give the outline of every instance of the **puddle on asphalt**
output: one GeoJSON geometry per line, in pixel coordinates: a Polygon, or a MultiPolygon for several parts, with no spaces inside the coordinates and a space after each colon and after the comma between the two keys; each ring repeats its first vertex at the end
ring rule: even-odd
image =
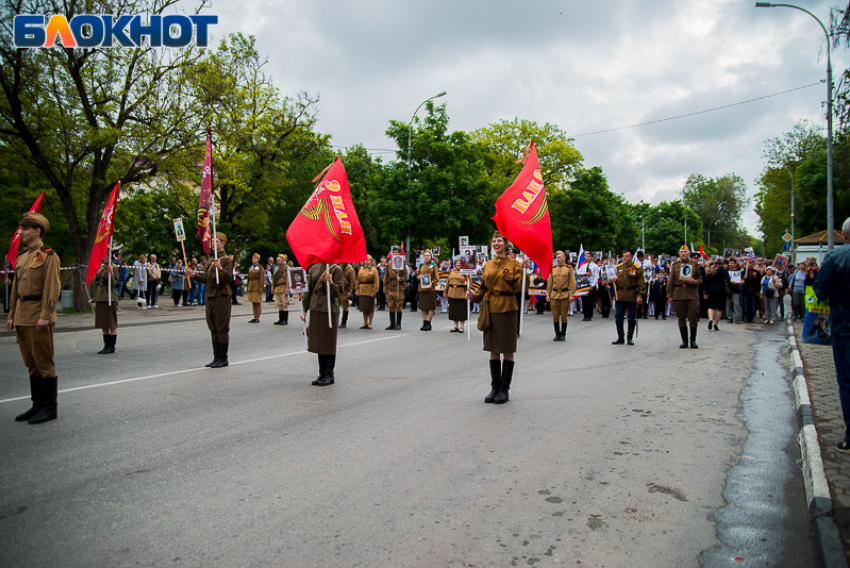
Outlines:
{"type": "Polygon", "coordinates": [[[784,335],[762,332],[756,349],[752,372],[741,395],[742,407],[738,415],[749,433],[742,449],[742,455],[752,459],[741,459],[729,470],[723,496],[727,504],[714,514],[718,539],[722,544],[699,554],[699,563],[705,568],[714,568],[722,566],[814,566],[815,558],[811,537],[811,527],[805,501],[800,461],[800,448],[796,437],[798,432],[790,373],[784,363],[788,357],[784,335]]]}

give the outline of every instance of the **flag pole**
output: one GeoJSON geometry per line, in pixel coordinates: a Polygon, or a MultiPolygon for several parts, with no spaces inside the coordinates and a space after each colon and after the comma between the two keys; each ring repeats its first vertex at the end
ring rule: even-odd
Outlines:
{"type": "Polygon", "coordinates": [[[111,287],[112,265],[112,254],[114,243],[114,236],[110,235],[110,239],[108,251],[108,305],[111,309],[111,287]]]}
{"type": "MultiPolygon", "coordinates": [[[[466,324],[467,336],[468,341],[471,341],[471,300],[467,299],[467,320],[466,324]]],[[[471,277],[467,274],[467,292],[471,287],[471,277]]]]}
{"type": "MultiPolygon", "coordinates": [[[[520,320],[518,335],[520,338],[523,326],[525,307],[525,296],[526,284],[527,276],[523,261],[521,264],[522,284],[522,290],[520,300],[520,312],[519,316],[520,320]]],[[[525,260],[526,256],[523,252],[523,257],[525,260]]]]}
{"type": "MultiPolygon", "coordinates": [[[[216,237],[215,222],[215,201],[214,192],[210,190],[210,219],[212,230],[212,246],[214,254],[214,259],[218,261],[217,247],[215,241],[216,237]]],[[[219,285],[219,270],[216,266],[216,284],[219,285]]],[[[184,263],[185,261],[185,252],[184,254],[184,263]]]]}
{"type": "Polygon", "coordinates": [[[303,304],[302,300],[304,295],[300,293],[298,295],[299,305],[301,312],[302,330],[302,334],[305,340],[305,347],[309,348],[309,344],[308,342],[306,322],[304,316],[303,304]]]}
{"type": "MultiPolygon", "coordinates": [[[[331,300],[330,295],[330,282],[327,280],[325,280],[326,288],[326,292],[328,308],[328,320],[329,328],[332,328],[331,300]]],[[[327,265],[327,270],[326,274],[330,274],[330,264],[327,265]]]]}

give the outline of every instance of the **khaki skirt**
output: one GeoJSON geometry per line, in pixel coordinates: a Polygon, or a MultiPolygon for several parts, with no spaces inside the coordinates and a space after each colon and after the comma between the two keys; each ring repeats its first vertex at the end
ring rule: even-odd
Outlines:
{"type": "Polygon", "coordinates": [[[107,301],[97,301],[95,304],[95,327],[104,331],[115,329],[118,327],[117,318],[117,301],[113,301],[111,307],[107,301]]]}
{"type": "Polygon", "coordinates": [[[365,296],[358,296],[358,306],[361,313],[368,315],[374,313],[375,307],[375,298],[367,295],[365,296]]]}
{"type": "Polygon", "coordinates": [[[246,294],[246,300],[251,303],[261,303],[263,300],[263,290],[261,286],[257,286],[256,288],[250,286],[246,294]]]}
{"type": "Polygon", "coordinates": [[[327,355],[335,355],[337,350],[338,318],[338,314],[331,314],[332,327],[328,327],[328,312],[311,311],[309,313],[309,326],[307,330],[308,336],[308,351],[313,353],[327,355]]]}
{"type": "Polygon", "coordinates": [[[418,308],[423,311],[434,311],[436,307],[436,301],[435,292],[432,288],[428,290],[420,290],[419,293],[418,304],[418,308]]]}
{"type": "Polygon", "coordinates": [[[515,353],[517,349],[517,335],[518,311],[512,311],[503,313],[490,313],[490,327],[484,331],[484,343],[483,350],[488,352],[505,353],[515,353]]]}
{"type": "Polygon", "coordinates": [[[449,320],[457,322],[463,322],[467,321],[467,301],[464,299],[459,299],[449,298],[449,320]]]}

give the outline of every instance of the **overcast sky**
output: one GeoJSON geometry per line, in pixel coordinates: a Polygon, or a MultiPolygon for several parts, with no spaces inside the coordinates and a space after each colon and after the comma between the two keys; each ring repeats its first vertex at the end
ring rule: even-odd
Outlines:
{"type": "MultiPolygon", "coordinates": [[[[394,0],[240,0],[235,2],[215,0],[205,13],[219,15],[219,24],[213,28],[214,43],[232,31],[256,35],[259,52],[268,55],[270,72],[283,95],[305,90],[321,96],[318,130],[331,135],[333,145],[346,146],[361,143],[372,149],[394,149],[384,133],[391,118],[407,122],[420,102],[444,90],[452,130],[470,131],[503,119],[518,118],[557,125],[575,139],[586,167],[601,166],[613,190],[633,202],[675,200],[690,173],[714,176],[735,172],[745,180],[751,196],[757,189],[755,181],[764,166],[763,152],[766,139],[781,136],[805,117],[825,128],[826,72],[825,40],[820,26],[808,14],[787,8],[756,9],[752,0],[671,0],[599,2],[543,0],[508,1],[444,0],[409,2],[394,0]],[[647,126],[588,136],[578,135],[696,112],[821,82],[817,86],[723,110],[647,126]]],[[[830,2],[799,2],[828,25],[830,2]]],[[[844,48],[832,53],[837,77],[848,65],[848,53],[844,48]]],[[[757,218],[751,207],[743,222],[755,234],[757,218]]],[[[395,158],[393,153],[382,153],[385,162],[395,158]]]]}

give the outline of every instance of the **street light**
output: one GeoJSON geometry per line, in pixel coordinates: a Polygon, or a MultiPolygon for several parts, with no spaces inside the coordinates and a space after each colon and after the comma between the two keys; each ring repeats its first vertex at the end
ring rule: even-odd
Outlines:
{"type": "Polygon", "coordinates": [[[786,165],[784,167],[788,172],[791,177],[791,248],[792,264],[796,264],[796,255],[795,232],[795,179],[794,174],[790,168],[786,165]]]}
{"type": "Polygon", "coordinates": [[[785,7],[796,9],[805,12],[816,20],[824,31],[827,43],[827,99],[828,161],[827,167],[828,195],[827,205],[828,223],[827,227],[828,239],[828,250],[833,250],[834,246],[834,214],[833,191],[833,163],[832,104],[833,100],[832,93],[833,86],[832,81],[831,53],[829,33],[823,23],[811,12],[804,8],[794,5],[781,3],[777,4],[766,2],[756,2],[756,8],[762,8],[785,7]]]}
{"type": "Polygon", "coordinates": [[[407,183],[407,228],[406,251],[411,251],[410,232],[410,203],[411,165],[412,143],[412,124],[419,109],[429,101],[446,95],[447,93],[444,91],[434,96],[430,97],[421,103],[413,114],[409,125],[408,148],[408,160],[407,183]]]}

